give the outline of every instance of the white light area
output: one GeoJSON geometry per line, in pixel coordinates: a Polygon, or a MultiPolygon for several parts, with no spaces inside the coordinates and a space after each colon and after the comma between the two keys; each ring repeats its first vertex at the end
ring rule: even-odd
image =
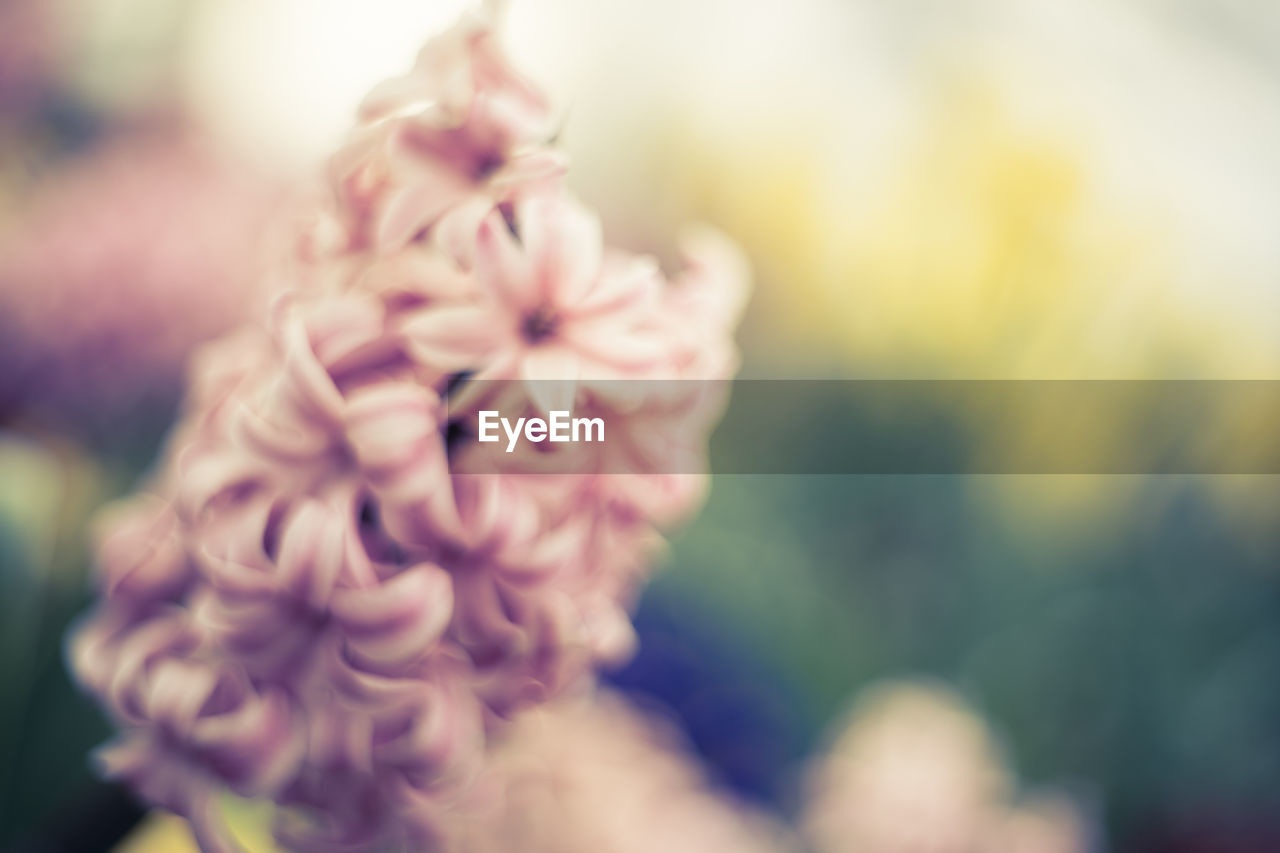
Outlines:
{"type": "Polygon", "coordinates": [[[407,71],[423,41],[452,22],[469,4],[463,0],[214,0],[199,5],[191,23],[191,40],[184,58],[181,83],[188,103],[198,121],[260,163],[291,174],[310,170],[333,150],[353,121],[354,111],[367,91],[380,80],[407,71]]]}
{"type": "Polygon", "coordinates": [[[79,98],[105,112],[128,112],[144,107],[162,93],[164,68],[169,57],[170,41],[182,11],[176,0],[40,0],[48,3],[70,48],[65,81],[79,98]]]}
{"type": "Polygon", "coordinates": [[[1164,229],[1163,261],[1171,271],[1166,295],[1195,305],[1205,320],[1213,314],[1242,331],[1247,327],[1273,341],[1280,328],[1280,240],[1275,239],[1275,223],[1280,220],[1280,81],[1240,53],[1157,13],[1104,0],[1077,0],[1067,7],[1049,0],[1005,1],[1004,26],[992,27],[981,40],[979,49],[1026,117],[1047,125],[1058,123],[1061,138],[1076,137],[1090,161],[1092,179],[1103,204],[1164,229]]]}
{"type": "Polygon", "coordinates": [[[567,108],[562,142],[573,157],[572,184],[596,207],[633,225],[646,216],[661,217],[682,190],[653,170],[660,158],[673,156],[672,144],[684,143],[695,158],[711,150],[806,153],[817,157],[836,174],[831,191],[853,183],[862,188],[880,179],[884,154],[892,151],[910,109],[897,80],[869,28],[857,28],[849,20],[854,11],[842,0],[646,0],[512,0],[509,41],[514,54],[567,108]]]}
{"type": "MultiPolygon", "coordinates": [[[[1125,271],[1157,283],[1156,290],[1117,280],[1110,299],[1156,299],[1145,312],[1189,311],[1205,329],[1235,329],[1239,348],[1280,338],[1280,241],[1273,236],[1280,217],[1280,81],[1248,53],[1143,4],[1098,0],[929,0],[900,6],[869,0],[754,0],[650,0],[644,4],[590,0],[514,1],[512,38],[537,70],[549,72],[570,107],[564,139],[575,159],[574,180],[594,204],[648,204],[678,190],[650,172],[628,175],[656,138],[675,121],[693,148],[733,150],[735,146],[814,158],[828,176],[830,208],[844,225],[875,216],[876,185],[910,167],[911,139],[930,129],[929,116],[954,82],[977,73],[1029,137],[1061,148],[1083,168],[1090,207],[1081,226],[1126,229],[1151,242],[1125,271]],[[545,34],[526,45],[528,23],[536,19],[545,34]]],[[[1124,234],[1101,234],[1097,244],[1121,244],[1124,234]]],[[[787,168],[776,160],[760,164],[765,169],[787,168]]]]}
{"type": "MultiPolygon", "coordinates": [[[[528,71],[563,106],[566,123],[561,141],[575,157],[574,184],[583,188],[625,182],[628,158],[652,143],[663,122],[690,118],[706,144],[729,143],[762,127],[794,126],[797,133],[808,133],[817,116],[864,129],[895,110],[902,100],[884,96],[886,87],[864,85],[873,74],[861,58],[876,51],[876,45],[849,39],[857,33],[831,24],[841,4],[832,0],[761,0],[745,6],[736,0],[648,0],[510,0],[506,40],[519,67],[528,71]],[[853,102],[861,109],[831,108],[853,102]]],[[[193,15],[182,75],[184,95],[198,121],[264,165],[296,174],[310,171],[339,143],[361,98],[378,81],[406,70],[424,39],[448,25],[469,3],[457,0],[204,0],[193,15]]],[[[874,158],[857,156],[852,163],[867,164],[874,158]]]]}
{"type": "MultiPolygon", "coordinates": [[[[1280,83],[1241,53],[1141,4],[1096,0],[924,0],[903,6],[864,0],[511,0],[507,40],[517,60],[566,108],[562,142],[573,156],[572,184],[605,212],[647,207],[661,217],[664,199],[680,194],[653,169],[674,134],[684,134],[692,152],[744,146],[763,155],[812,157],[829,175],[830,208],[848,220],[876,214],[857,198],[876,198],[875,185],[909,167],[907,141],[920,130],[951,70],[979,70],[1032,131],[1067,145],[1080,160],[1107,222],[1130,221],[1165,237],[1161,263],[1174,272],[1163,293],[1240,327],[1256,324],[1273,336],[1280,323],[1280,243],[1271,235],[1280,216],[1280,83]]],[[[362,95],[379,80],[406,70],[423,40],[452,21],[467,3],[460,0],[205,0],[194,24],[184,82],[199,117],[254,155],[294,171],[311,168],[338,144],[362,95]]]]}

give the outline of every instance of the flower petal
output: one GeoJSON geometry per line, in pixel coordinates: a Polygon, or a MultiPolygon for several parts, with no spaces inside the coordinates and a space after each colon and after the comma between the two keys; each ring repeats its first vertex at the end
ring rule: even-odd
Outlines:
{"type": "Polygon", "coordinates": [[[413,357],[443,372],[453,372],[472,369],[487,359],[500,344],[498,333],[505,318],[490,306],[473,303],[463,303],[429,307],[414,313],[401,327],[413,357]]]}
{"type": "Polygon", "coordinates": [[[544,413],[555,411],[571,411],[576,394],[577,381],[581,372],[581,362],[579,356],[569,348],[558,346],[545,346],[531,349],[522,356],[520,367],[522,379],[535,405],[544,413]]]}
{"type": "Polygon", "coordinates": [[[494,211],[481,222],[476,235],[475,262],[476,273],[481,283],[494,298],[516,310],[532,307],[537,304],[538,294],[532,290],[533,274],[525,254],[521,252],[500,213],[494,211]]]}
{"type": "Polygon", "coordinates": [[[600,270],[603,251],[602,229],[599,218],[566,196],[543,193],[532,196],[521,203],[517,211],[520,237],[536,271],[538,293],[543,300],[558,308],[570,308],[582,301],[594,285],[600,270]]]}

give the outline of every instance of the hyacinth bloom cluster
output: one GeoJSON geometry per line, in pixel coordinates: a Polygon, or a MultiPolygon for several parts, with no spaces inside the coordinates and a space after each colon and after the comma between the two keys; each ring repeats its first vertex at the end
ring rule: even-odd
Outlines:
{"type": "Polygon", "coordinates": [[[492,757],[500,789],[489,814],[481,813],[459,834],[456,853],[505,853],[516,850],[532,853],[702,853],[707,850],[740,853],[780,853],[798,848],[780,824],[715,791],[678,735],[657,715],[648,715],[616,695],[601,691],[592,696],[576,696],[522,716],[492,757]]]}
{"type": "Polygon", "coordinates": [[[447,849],[457,823],[491,785],[490,744],[512,718],[587,678],[596,664],[626,656],[633,641],[628,608],[648,569],[661,527],[694,510],[704,478],[652,467],[653,451],[697,456],[718,409],[717,395],[700,390],[611,393],[622,380],[722,379],[736,366],[730,337],[743,294],[744,270],[734,250],[710,232],[693,235],[687,269],[668,282],[652,261],[604,246],[599,222],[563,186],[564,158],[547,144],[556,118],[544,96],[511,68],[498,43],[493,10],[485,6],[427,44],[410,74],[377,87],[361,108],[358,126],[329,168],[334,200],[300,228],[287,260],[272,267],[270,287],[280,293],[267,319],[207,347],[194,362],[187,408],[147,493],[116,507],[102,520],[97,569],[102,599],[72,639],[72,666],[122,729],[100,756],[107,774],[127,782],[149,801],[187,817],[205,851],[235,849],[216,808],[220,792],[275,801],[281,843],[300,850],[447,849]],[[607,410],[621,440],[577,460],[573,473],[540,468],[535,454],[515,454],[487,474],[459,474],[471,411],[498,395],[504,411],[536,411],[555,401],[582,410],[607,410]]]}
{"type": "Polygon", "coordinates": [[[0,227],[0,414],[35,420],[83,433],[118,427],[152,405],[170,404],[179,396],[182,364],[194,347],[243,321],[255,289],[256,238],[270,214],[274,193],[233,160],[177,131],[135,132],[108,141],[45,178],[13,222],[0,227]]]}

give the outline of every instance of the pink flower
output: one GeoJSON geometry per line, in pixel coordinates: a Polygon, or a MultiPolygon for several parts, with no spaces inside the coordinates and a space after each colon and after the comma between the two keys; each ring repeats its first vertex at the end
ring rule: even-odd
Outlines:
{"type": "Polygon", "coordinates": [[[42,0],[4,0],[0,5],[0,121],[7,118],[6,114],[17,113],[30,109],[51,89],[67,47],[66,9],[42,0]]]}
{"type": "MultiPolygon", "coordinates": [[[[493,203],[509,202],[522,187],[557,181],[567,166],[559,152],[541,146],[552,134],[554,117],[548,99],[509,65],[496,34],[499,16],[498,4],[489,1],[425,45],[410,73],[381,83],[367,97],[359,109],[360,126],[332,162],[330,174],[349,227],[349,247],[373,245],[383,250],[397,248],[429,231],[445,213],[462,207],[465,222],[484,214],[493,203]]],[[[446,234],[441,239],[457,241],[446,234]]]]}
{"type": "Polygon", "coordinates": [[[770,817],[752,811],[713,790],[675,731],[656,716],[646,716],[616,696],[603,692],[556,703],[523,716],[498,744],[490,766],[490,784],[494,794],[489,807],[464,826],[451,848],[458,853],[495,853],[517,849],[531,853],[634,853],[724,851],[747,853],[796,849],[787,835],[770,817]]]}
{"type": "Polygon", "coordinates": [[[102,429],[151,404],[162,405],[176,397],[186,356],[199,343],[226,330],[247,316],[254,304],[257,239],[269,211],[272,194],[235,164],[189,140],[167,136],[123,138],[46,178],[19,221],[0,236],[0,404],[76,431],[102,429]]]}
{"type": "Polygon", "coordinates": [[[595,665],[624,658],[634,642],[628,614],[664,528],[691,512],[706,480],[699,473],[719,397],[698,388],[607,387],[608,380],[724,379],[735,362],[730,335],[744,272],[727,250],[705,253],[677,283],[666,283],[654,263],[604,247],[599,223],[554,181],[500,183],[467,164],[507,162],[556,159],[533,132],[544,105],[501,59],[488,16],[465,22],[427,47],[412,75],[372,95],[354,144],[339,154],[337,207],[319,209],[292,242],[297,253],[270,269],[271,287],[284,289],[266,318],[202,349],[194,362],[188,404],[149,490],[106,519],[97,563],[103,598],[76,637],[75,670],[125,731],[107,767],[153,801],[191,818],[207,850],[226,844],[208,800],[220,788],[270,798],[279,806],[278,835],[294,848],[319,851],[434,847],[450,836],[479,794],[493,741],[514,718],[591,678],[595,665]],[[575,409],[607,412],[619,440],[567,473],[528,453],[512,454],[486,473],[469,473],[468,463],[485,461],[464,439],[478,403],[497,399],[513,413],[547,402],[548,379],[575,409]],[[657,470],[650,432],[681,454],[678,474],[657,470]],[[175,707],[169,683],[189,684],[192,706],[175,707]]]}
{"type": "Polygon", "coordinates": [[[246,796],[271,796],[295,773],[305,748],[297,726],[296,707],[286,692],[276,687],[254,685],[235,664],[209,656],[197,623],[182,608],[160,604],[141,622],[118,601],[109,606],[78,634],[72,648],[72,662],[108,700],[113,715],[124,731],[117,741],[99,750],[98,759],[105,774],[125,780],[151,802],[189,817],[196,835],[206,851],[236,850],[216,817],[216,796],[225,789],[246,796]]]}
{"type": "Polygon", "coordinates": [[[828,752],[814,766],[803,826],[814,850],[820,853],[999,853],[1008,849],[1035,853],[1081,853],[1090,848],[1084,816],[1063,796],[1016,801],[1014,778],[1002,759],[994,736],[983,721],[958,697],[937,686],[904,682],[877,687],[863,696],[828,752]]]}
{"type": "Polygon", "coordinates": [[[504,156],[519,146],[544,141],[552,130],[552,118],[547,97],[513,68],[503,51],[496,31],[502,12],[501,3],[489,0],[466,14],[447,31],[429,40],[419,53],[415,66],[408,74],[382,82],[370,92],[358,110],[362,120],[377,120],[400,114],[429,135],[434,130],[458,130],[466,133],[467,153],[475,161],[504,156]]]}
{"type": "Polygon", "coordinates": [[[536,194],[521,198],[514,211],[514,235],[496,210],[481,223],[475,239],[475,273],[481,288],[470,300],[427,306],[406,321],[404,329],[416,357],[455,371],[475,371],[476,380],[522,378],[544,409],[567,408],[573,399],[576,380],[658,377],[671,360],[662,331],[651,322],[663,283],[652,260],[605,252],[598,218],[562,194],[536,194]],[[545,398],[553,390],[560,399],[545,398]]]}

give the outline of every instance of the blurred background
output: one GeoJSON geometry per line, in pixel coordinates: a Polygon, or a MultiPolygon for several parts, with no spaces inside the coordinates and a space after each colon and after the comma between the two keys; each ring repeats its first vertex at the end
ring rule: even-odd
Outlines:
{"type": "MultiPolygon", "coordinates": [[[[722,226],[748,250],[757,277],[741,337],[744,376],[769,378],[1268,379],[1280,375],[1280,7],[1268,0],[647,0],[513,0],[509,36],[514,53],[563,105],[573,188],[602,213],[610,241],[671,258],[678,225],[700,219],[722,226]]],[[[639,605],[640,654],[608,679],[625,693],[668,709],[718,782],[811,831],[818,849],[973,851],[963,814],[1021,808],[1025,820],[1000,850],[1270,851],[1280,849],[1280,491],[1275,477],[718,476],[699,518],[675,536],[666,566],[639,605]],[[813,794],[828,753],[855,756],[867,813],[954,815],[937,839],[913,840],[813,794]],[[860,847],[823,846],[839,820],[859,821],[860,847]]],[[[60,830],[88,851],[125,837],[130,851],[193,850],[180,825],[151,820],[93,783],[86,757],[108,729],[63,670],[62,634],[87,601],[86,532],[95,507],[132,487],[156,453],[180,399],[183,364],[191,348],[261,309],[253,283],[264,235],[287,216],[290,189],[314,177],[370,85],[407,67],[423,38],[452,20],[463,4],[449,0],[0,0],[0,850],[60,830]]],[[[1018,437],[1018,424],[973,441],[975,457],[1018,437]]]]}

